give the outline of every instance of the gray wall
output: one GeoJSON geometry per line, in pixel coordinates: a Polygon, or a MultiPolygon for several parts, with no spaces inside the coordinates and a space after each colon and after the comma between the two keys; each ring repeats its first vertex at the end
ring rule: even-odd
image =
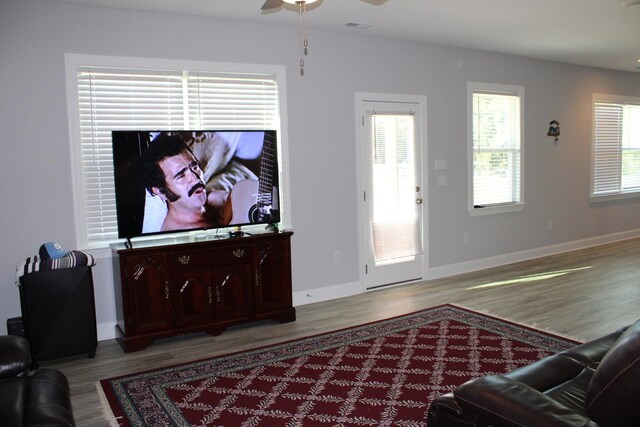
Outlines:
{"type": "MultiPolygon", "coordinates": [[[[0,0],[0,121],[2,152],[0,168],[2,186],[0,268],[0,332],[6,318],[20,315],[18,290],[14,285],[15,265],[36,252],[41,242],[53,240],[73,249],[76,241],[71,183],[68,121],[66,109],[64,54],[68,53],[286,65],[290,153],[290,179],[294,235],[293,262],[294,293],[334,288],[359,282],[355,129],[355,92],[370,92],[427,95],[427,147],[424,151],[428,191],[427,272],[451,272],[482,265],[483,260],[509,261],[513,254],[532,255],[608,239],[636,235],[640,227],[640,204],[637,200],[594,205],[589,202],[591,102],[592,92],[640,96],[640,74],[609,71],[433,45],[364,37],[360,34],[314,31],[304,78],[298,75],[297,21],[286,27],[185,16],[126,11],[35,0],[0,0]],[[470,218],[467,211],[467,153],[466,86],[468,81],[521,85],[525,86],[525,211],[518,213],[470,218]],[[437,187],[433,159],[447,160],[447,187],[437,187]],[[559,120],[562,134],[557,147],[546,134],[551,119],[559,120]],[[333,251],[342,250],[342,263],[333,263],[333,251]],[[470,243],[463,244],[462,233],[470,234],[470,243]],[[555,224],[552,231],[546,230],[549,219],[555,224]]],[[[101,258],[94,272],[99,324],[110,325],[115,320],[109,258],[101,258]]]]}

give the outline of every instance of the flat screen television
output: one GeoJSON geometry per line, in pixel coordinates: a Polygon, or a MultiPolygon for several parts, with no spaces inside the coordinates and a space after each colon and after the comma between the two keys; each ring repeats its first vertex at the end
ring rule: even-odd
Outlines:
{"type": "Polygon", "coordinates": [[[216,130],[190,131],[112,131],[112,139],[118,236],[127,239],[140,236],[259,224],[275,226],[280,220],[279,180],[276,131],[216,130]]]}

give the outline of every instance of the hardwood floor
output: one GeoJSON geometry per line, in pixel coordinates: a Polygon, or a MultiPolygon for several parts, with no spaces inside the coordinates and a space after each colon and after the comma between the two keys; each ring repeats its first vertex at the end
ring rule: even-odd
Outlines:
{"type": "Polygon", "coordinates": [[[60,369],[66,374],[71,384],[74,415],[78,426],[105,426],[95,382],[100,379],[248,349],[386,318],[446,303],[453,303],[586,341],[600,336],[640,318],[640,238],[619,242],[443,279],[389,288],[356,296],[297,307],[297,322],[285,324],[262,322],[230,328],[217,338],[202,334],[160,341],[140,352],[124,354],[114,340],[100,341],[94,360],[80,356],[39,364],[60,369]]]}

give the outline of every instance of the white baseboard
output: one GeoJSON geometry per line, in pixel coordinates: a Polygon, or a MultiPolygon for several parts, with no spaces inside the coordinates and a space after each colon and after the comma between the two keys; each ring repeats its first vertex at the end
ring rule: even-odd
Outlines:
{"type": "Polygon", "coordinates": [[[538,248],[485,258],[442,266],[428,268],[426,274],[425,280],[432,280],[485,269],[538,258],[586,248],[609,243],[640,237],[640,229],[636,229],[623,232],[606,235],[538,248]]]}
{"type": "Polygon", "coordinates": [[[293,293],[293,305],[298,306],[345,297],[361,294],[363,293],[363,288],[361,282],[350,282],[352,283],[341,284],[318,288],[304,290],[293,293]]]}
{"type": "Polygon", "coordinates": [[[116,322],[108,322],[104,323],[97,323],[97,337],[98,341],[116,338],[115,330],[116,322]]]}
{"type": "MultiPolygon", "coordinates": [[[[562,253],[609,243],[640,237],[640,229],[622,232],[543,247],[496,256],[464,262],[429,268],[428,267],[423,280],[432,280],[485,269],[562,253]]],[[[293,305],[297,306],[361,294],[367,292],[360,281],[293,292],[293,305]]]]}

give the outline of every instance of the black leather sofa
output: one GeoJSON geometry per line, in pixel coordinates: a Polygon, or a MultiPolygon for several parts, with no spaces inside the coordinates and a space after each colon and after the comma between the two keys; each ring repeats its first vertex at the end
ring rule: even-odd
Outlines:
{"type": "Polygon", "coordinates": [[[428,410],[428,427],[481,427],[485,426],[500,427],[506,426],[531,427],[640,427],[640,320],[632,325],[600,338],[548,357],[532,364],[502,375],[491,375],[469,381],[454,390],[435,399],[428,410]]]}
{"type": "Polygon", "coordinates": [[[29,342],[20,336],[0,336],[0,425],[4,427],[31,426],[75,426],[71,406],[68,380],[62,372],[49,368],[42,368],[29,375],[29,369],[32,363],[29,342]]]}

